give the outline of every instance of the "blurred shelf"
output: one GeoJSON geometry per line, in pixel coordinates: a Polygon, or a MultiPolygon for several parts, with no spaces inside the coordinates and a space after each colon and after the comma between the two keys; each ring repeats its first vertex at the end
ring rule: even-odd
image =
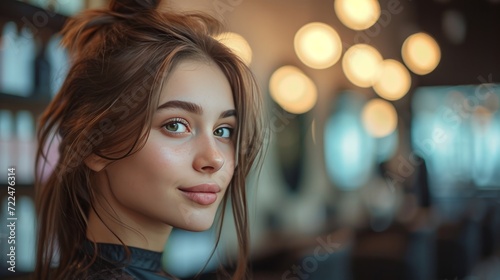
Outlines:
{"type": "Polygon", "coordinates": [[[26,97],[8,94],[0,92],[0,109],[6,109],[11,111],[26,110],[33,112],[38,113],[42,112],[45,108],[51,101],[51,97],[47,96],[30,96],[26,97]]]}
{"type": "Polygon", "coordinates": [[[68,17],[57,13],[34,6],[30,4],[14,0],[2,0],[0,3],[0,17],[1,21],[13,21],[20,25],[25,25],[34,28],[35,35],[41,29],[48,29],[53,33],[60,31],[68,17]]]}
{"type": "MultiPolygon", "coordinates": [[[[15,189],[15,193],[16,201],[19,197],[23,196],[27,196],[33,198],[35,197],[35,189],[33,184],[16,184],[15,189]]],[[[3,192],[0,192],[0,202],[6,197],[8,196],[7,189],[8,191],[8,185],[4,183],[2,183],[1,185],[0,183],[0,188],[3,192]]]]}
{"type": "MultiPolygon", "coordinates": [[[[28,3],[14,0],[2,0],[0,3],[0,25],[6,22],[11,21],[15,22],[20,28],[22,26],[31,28],[34,36],[42,38],[43,42],[47,41],[51,35],[60,31],[63,27],[68,17],[55,12],[37,7],[28,3]]],[[[11,94],[4,92],[0,92],[0,109],[5,109],[13,111],[26,110],[30,111],[36,114],[41,113],[49,103],[51,99],[50,94],[37,94],[25,97],[11,94]]]]}

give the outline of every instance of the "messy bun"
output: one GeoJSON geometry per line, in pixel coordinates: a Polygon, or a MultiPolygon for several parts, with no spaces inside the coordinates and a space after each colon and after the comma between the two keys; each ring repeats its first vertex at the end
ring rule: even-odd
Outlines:
{"type": "Polygon", "coordinates": [[[159,5],[162,0],[110,0],[109,10],[119,13],[126,14],[132,14],[156,9],[159,5]]]}
{"type": "Polygon", "coordinates": [[[215,35],[221,31],[221,23],[213,17],[202,13],[182,14],[157,10],[162,0],[111,0],[109,8],[88,10],[83,12],[68,20],[61,32],[63,36],[62,44],[69,52],[73,58],[88,57],[102,54],[104,48],[109,49],[121,44],[130,37],[134,42],[140,35],[143,40],[157,40],[156,35],[150,33],[150,31],[158,34],[175,32],[182,39],[187,37],[181,33],[192,32],[208,35],[215,35]],[[148,31],[141,34],[143,27],[152,27],[148,31]],[[146,37],[153,37],[148,39],[146,37]]]}

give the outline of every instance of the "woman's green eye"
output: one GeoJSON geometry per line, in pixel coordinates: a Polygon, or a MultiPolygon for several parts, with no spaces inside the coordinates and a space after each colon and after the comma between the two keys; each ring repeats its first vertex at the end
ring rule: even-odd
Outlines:
{"type": "Polygon", "coordinates": [[[178,121],[172,121],[174,122],[170,122],[165,125],[164,126],[167,131],[176,133],[180,133],[187,132],[187,130],[188,130],[186,125],[178,121]]]}
{"type": "Polygon", "coordinates": [[[226,138],[230,138],[232,134],[233,129],[228,127],[220,127],[222,128],[218,128],[214,131],[214,135],[218,137],[226,138]]]}

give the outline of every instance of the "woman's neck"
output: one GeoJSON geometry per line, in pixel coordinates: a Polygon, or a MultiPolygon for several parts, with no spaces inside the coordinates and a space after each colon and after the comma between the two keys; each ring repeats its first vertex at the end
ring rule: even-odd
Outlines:
{"type": "Polygon", "coordinates": [[[89,240],[100,243],[121,244],[120,239],[125,245],[139,248],[158,252],[162,252],[173,227],[166,224],[160,224],[156,221],[150,221],[142,216],[138,217],[135,213],[127,212],[126,209],[117,209],[108,203],[104,202],[108,209],[104,209],[103,203],[96,203],[94,212],[92,208],[89,214],[86,236],[89,240]],[[112,206],[113,210],[110,209],[112,206]]]}

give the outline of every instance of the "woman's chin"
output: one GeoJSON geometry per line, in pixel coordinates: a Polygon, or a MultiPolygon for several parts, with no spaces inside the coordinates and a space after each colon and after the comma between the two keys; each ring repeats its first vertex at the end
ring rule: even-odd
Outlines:
{"type": "Polygon", "coordinates": [[[205,231],[211,228],[215,219],[212,217],[205,217],[207,218],[199,217],[195,217],[197,218],[187,219],[181,223],[173,226],[175,227],[183,230],[197,232],[205,231]]]}
{"type": "Polygon", "coordinates": [[[186,225],[182,227],[179,227],[180,229],[188,231],[197,232],[205,231],[211,228],[211,227],[213,223],[202,222],[204,223],[199,223],[194,224],[186,225]]]}

